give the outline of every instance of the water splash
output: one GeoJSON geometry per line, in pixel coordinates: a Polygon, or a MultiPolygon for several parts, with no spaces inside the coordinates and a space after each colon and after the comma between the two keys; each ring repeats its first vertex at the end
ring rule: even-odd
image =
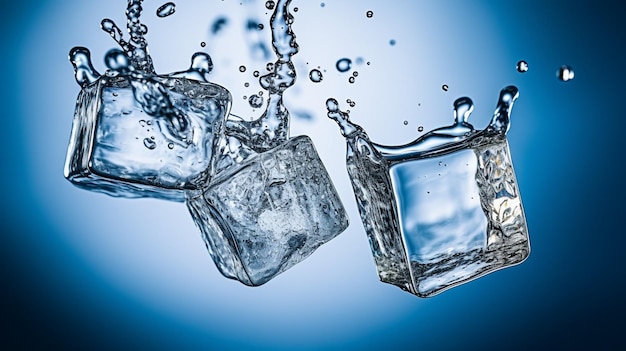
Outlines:
{"type": "MultiPolygon", "coordinates": [[[[471,141],[475,141],[481,137],[506,134],[510,126],[510,115],[512,107],[519,95],[518,89],[514,86],[509,86],[501,90],[498,102],[491,121],[487,127],[481,131],[476,130],[468,121],[474,107],[472,100],[467,97],[458,98],[454,103],[454,121],[452,125],[435,129],[407,144],[399,146],[388,146],[372,143],[378,151],[390,160],[401,160],[429,155],[444,153],[454,149],[466,147],[471,141]]],[[[327,100],[328,117],[336,121],[339,125],[342,135],[348,139],[356,137],[351,134],[364,130],[359,126],[350,122],[348,113],[340,111],[337,101],[331,98],[327,100]]],[[[358,137],[369,142],[369,138],[363,133],[358,137]]]]}
{"type": "MultiPolygon", "coordinates": [[[[230,115],[226,123],[225,134],[231,137],[235,137],[238,141],[256,152],[263,152],[286,142],[289,136],[289,112],[283,104],[283,92],[295,83],[296,73],[291,57],[299,51],[291,25],[294,19],[288,9],[291,0],[281,0],[276,3],[270,22],[272,31],[272,43],[274,51],[277,57],[277,62],[267,64],[269,73],[260,77],[259,82],[262,88],[269,92],[268,100],[266,109],[262,116],[255,120],[247,121],[237,116],[230,115]]],[[[223,140],[222,149],[228,144],[223,140]]]]}
{"type": "Polygon", "coordinates": [[[523,73],[527,72],[529,67],[527,62],[523,60],[519,60],[516,66],[517,71],[521,73],[523,73]]]}
{"type": "Polygon", "coordinates": [[[142,10],[141,4],[144,0],[129,0],[126,12],[127,22],[127,28],[130,35],[130,41],[127,41],[122,38],[122,32],[118,26],[110,19],[103,19],[101,23],[101,27],[105,32],[109,33],[114,40],[120,45],[132,64],[136,70],[151,74],[155,73],[151,57],[149,56],[147,46],[149,45],[144,37],[148,30],[146,26],[140,22],[140,17],[142,10]]]}

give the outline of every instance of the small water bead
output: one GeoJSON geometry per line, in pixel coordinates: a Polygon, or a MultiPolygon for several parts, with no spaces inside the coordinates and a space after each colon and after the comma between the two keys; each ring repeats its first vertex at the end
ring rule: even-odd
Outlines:
{"type": "Polygon", "coordinates": [[[259,108],[262,107],[263,103],[263,98],[260,96],[255,94],[249,97],[248,101],[251,107],[255,108],[259,108]]]}
{"type": "Polygon", "coordinates": [[[325,3],[323,1],[320,5],[321,7],[325,7],[325,3]]]}
{"type": "Polygon", "coordinates": [[[158,8],[156,13],[158,17],[163,18],[171,15],[176,12],[175,11],[175,4],[172,2],[168,2],[158,8]]]}
{"type": "Polygon", "coordinates": [[[213,68],[213,63],[211,58],[208,54],[201,52],[196,52],[192,57],[191,61],[191,65],[190,69],[199,73],[203,75],[207,74],[211,72],[213,68]]]}
{"type": "Polygon", "coordinates": [[[312,69],[309,73],[309,77],[312,82],[317,83],[321,82],[323,80],[323,76],[321,71],[317,69],[312,69]]]}
{"type": "Polygon", "coordinates": [[[298,7],[295,7],[293,10],[293,12],[298,12],[299,8],[298,10],[298,7]]]}
{"type": "Polygon", "coordinates": [[[259,77],[260,73],[258,70],[256,70],[253,72],[253,76],[255,77],[259,77]]]}
{"type": "Polygon", "coordinates": [[[573,68],[567,65],[564,65],[560,67],[560,68],[557,72],[557,76],[561,81],[566,82],[570,80],[574,79],[574,73],[573,68]]]}
{"type": "Polygon", "coordinates": [[[516,67],[517,71],[521,73],[524,73],[528,71],[528,64],[526,61],[522,60],[521,60],[517,63],[516,67]]]}
{"type": "Polygon", "coordinates": [[[348,83],[352,83],[351,84],[355,82],[355,77],[351,76],[353,77],[349,77],[348,81],[350,82],[348,83]]]}
{"type": "Polygon", "coordinates": [[[418,128],[418,132],[423,132],[424,128],[423,126],[419,126],[418,128]]]}
{"type": "Polygon", "coordinates": [[[262,24],[258,24],[258,28],[259,30],[263,30],[264,29],[264,25],[262,24]]]}
{"type": "Polygon", "coordinates": [[[265,6],[266,8],[270,10],[274,9],[275,3],[274,1],[268,0],[270,1],[266,1],[265,6]]]}
{"type": "Polygon", "coordinates": [[[100,76],[100,75],[94,68],[91,61],[89,49],[82,47],[75,47],[70,50],[69,57],[70,61],[74,67],[75,78],[78,84],[83,87],[96,81],[100,76]]]}
{"type": "Polygon", "coordinates": [[[246,95],[244,95],[243,98],[243,100],[247,100],[248,99],[246,95]]]}
{"type": "Polygon", "coordinates": [[[447,91],[448,91],[449,88],[447,84],[443,84],[445,85],[442,85],[442,90],[447,91]]]}
{"type": "Polygon", "coordinates": [[[358,71],[355,71],[351,74],[355,77],[359,76],[358,75],[358,71]]]}
{"type": "Polygon", "coordinates": [[[346,72],[350,70],[351,68],[352,62],[350,59],[346,58],[342,58],[336,62],[336,67],[339,72],[346,72]]]}
{"type": "Polygon", "coordinates": [[[239,71],[243,73],[244,72],[246,71],[246,67],[243,65],[242,64],[239,68],[239,71]]]}
{"type": "Polygon", "coordinates": [[[131,70],[131,65],[129,59],[123,51],[115,48],[108,51],[105,55],[105,63],[108,68],[115,71],[123,72],[131,70]]]}
{"type": "Polygon", "coordinates": [[[205,47],[206,45],[206,43],[204,42],[202,42],[200,43],[201,47],[205,47]]]}
{"type": "Polygon", "coordinates": [[[366,64],[369,66],[371,63],[369,60],[366,64]]]}
{"type": "Polygon", "coordinates": [[[144,138],[143,143],[145,147],[151,150],[155,149],[157,145],[156,146],[156,142],[153,139],[149,138],[144,138]]]}
{"type": "Polygon", "coordinates": [[[370,10],[366,12],[366,16],[369,18],[372,18],[373,16],[373,11],[370,10]]]}
{"type": "Polygon", "coordinates": [[[389,42],[389,43],[391,46],[395,46],[396,45],[396,41],[395,39],[391,39],[389,42]]]}
{"type": "Polygon", "coordinates": [[[404,125],[408,125],[408,121],[406,120],[404,121],[403,122],[404,125]]]}
{"type": "Polygon", "coordinates": [[[174,148],[174,144],[172,143],[168,143],[168,147],[169,149],[173,149],[174,148]]]}
{"type": "Polygon", "coordinates": [[[271,62],[267,64],[266,67],[267,71],[272,71],[274,68],[274,63],[271,62]]]}

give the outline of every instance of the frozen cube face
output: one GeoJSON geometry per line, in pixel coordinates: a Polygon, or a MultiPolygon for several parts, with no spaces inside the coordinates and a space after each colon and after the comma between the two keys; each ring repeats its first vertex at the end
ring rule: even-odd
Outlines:
{"type": "Polygon", "coordinates": [[[144,108],[135,98],[129,78],[125,76],[104,78],[82,90],[78,99],[66,165],[65,174],[68,179],[77,185],[91,190],[121,197],[153,197],[184,202],[184,190],[197,188],[197,184],[202,183],[208,172],[214,134],[230,108],[230,94],[223,88],[217,85],[180,78],[154,77],[166,90],[166,94],[174,108],[179,111],[188,123],[184,140],[172,133],[171,121],[163,116],[147,114],[144,108]]]}
{"type": "Polygon", "coordinates": [[[209,251],[219,269],[225,276],[238,280],[247,285],[261,285],[309,256],[318,247],[336,236],[348,227],[348,219],[342,204],[334,187],[309,138],[301,135],[274,149],[257,155],[235,170],[229,170],[211,182],[202,195],[189,193],[188,206],[195,222],[202,232],[209,251]]]}
{"type": "Polygon", "coordinates": [[[400,233],[405,246],[415,292],[419,296],[429,296],[492,271],[519,263],[529,255],[529,243],[525,219],[506,140],[500,140],[440,156],[407,161],[391,166],[389,170],[397,210],[400,233]]]}

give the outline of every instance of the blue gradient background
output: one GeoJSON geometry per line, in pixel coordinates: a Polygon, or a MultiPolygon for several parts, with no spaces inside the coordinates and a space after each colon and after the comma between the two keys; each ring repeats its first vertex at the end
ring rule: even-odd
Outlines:
{"type": "MultiPolygon", "coordinates": [[[[264,350],[321,349],[331,350],[430,349],[500,350],[557,348],[600,349],[625,344],[620,336],[624,309],[623,264],[624,230],[619,219],[625,210],[622,161],[624,76],[622,8],[617,1],[325,1],[292,1],[296,7],[294,30],[302,51],[294,57],[300,78],[284,97],[289,110],[311,116],[292,120],[292,135],[311,135],[352,219],[349,229],[298,265],[263,286],[254,289],[219,276],[184,205],[155,200],[116,199],[78,189],[62,178],[62,169],[78,90],[67,54],[73,45],[90,47],[96,68],[103,73],[102,56],[115,43],[98,27],[101,19],[108,16],[123,26],[125,1],[22,1],[3,5],[1,27],[3,54],[0,98],[3,108],[1,188],[4,199],[0,252],[2,327],[0,348],[264,350]],[[377,143],[400,144],[416,138],[419,124],[427,130],[452,122],[452,101],[469,95],[477,105],[471,120],[478,128],[487,125],[500,89],[512,83],[522,91],[513,111],[509,140],[530,230],[532,253],[527,261],[424,300],[378,281],[345,169],[343,140],[336,125],[325,117],[324,100],[329,97],[358,102],[351,115],[377,143]],[[373,64],[354,66],[361,73],[353,85],[333,68],[340,57],[361,58],[373,64]],[[554,76],[561,64],[572,65],[577,76],[565,84],[554,76]],[[327,70],[322,83],[316,85],[305,79],[309,69],[318,66],[327,70]],[[531,68],[524,75],[516,72],[515,63],[524,58],[531,68]],[[375,11],[372,20],[364,16],[369,9],[375,11]]],[[[267,62],[249,56],[250,37],[242,29],[248,16],[268,21],[262,2],[180,1],[175,15],[159,20],[153,13],[162,2],[146,1],[143,19],[150,29],[148,39],[157,70],[163,74],[187,67],[191,53],[203,49],[211,54],[216,65],[213,80],[234,92],[233,114],[251,115],[240,95],[254,93],[242,87],[245,81],[258,88],[250,73],[267,62]],[[209,26],[218,14],[228,14],[229,24],[219,37],[209,36],[209,26]],[[236,70],[241,63],[250,68],[244,75],[236,70]]]]}

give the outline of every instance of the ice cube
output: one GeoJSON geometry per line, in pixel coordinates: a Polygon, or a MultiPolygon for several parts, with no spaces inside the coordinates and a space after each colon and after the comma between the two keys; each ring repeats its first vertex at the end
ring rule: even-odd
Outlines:
{"type": "Polygon", "coordinates": [[[350,121],[347,113],[340,111],[336,100],[327,100],[328,116],[338,123],[347,142],[347,165],[361,216],[370,244],[380,279],[422,297],[428,297],[493,271],[520,263],[529,255],[530,249],[527,227],[506,136],[509,127],[511,106],[519,94],[517,88],[510,86],[501,91],[499,102],[491,122],[485,130],[477,131],[466,121],[473,108],[472,100],[466,97],[455,100],[455,123],[429,132],[409,144],[398,146],[386,146],[373,143],[363,129],[350,121]]]}
{"type": "MultiPolygon", "coordinates": [[[[228,113],[231,99],[228,91],[218,85],[181,78],[159,77],[149,77],[165,89],[152,96],[143,95],[144,98],[167,98],[173,106],[185,119],[185,137],[171,132],[177,128],[164,116],[149,114],[133,93],[132,78],[126,75],[102,77],[92,84],[83,88],[79,94],[65,167],[65,177],[77,186],[119,197],[153,197],[183,202],[185,198],[184,190],[197,188],[206,178],[210,163],[214,134],[228,113]]],[[[163,101],[146,101],[155,104],[163,101]]]]}
{"type": "Polygon", "coordinates": [[[203,234],[207,247],[219,270],[224,276],[238,280],[247,285],[256,286],[263,284],[307,257],[321,245],[332,239],[348,227],[348,220],[345,210],[332,183],[309,138],[300,135],[273,149],[256,155],[237,166],[228,168],[211,181],[204,191],[189,191],[187,204],[196,224],[203,234]]]}

